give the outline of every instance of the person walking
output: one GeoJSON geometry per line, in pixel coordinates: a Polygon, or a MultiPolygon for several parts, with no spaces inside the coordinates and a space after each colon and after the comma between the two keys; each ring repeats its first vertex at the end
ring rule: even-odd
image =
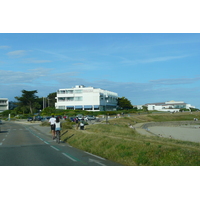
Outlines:
{"type": "Polygon", "coordinates": [[[82,118],[80,122],[80,129],[83,130],[84,130],[84,118],[82,118]]]}
{"type": "Polygon", "coordinates": [[[52,116],[49,120],[49,121],[51,128],[52,135],[52,139],[55,139],[55,125],[56,119],[53,114],[52,116]]]}

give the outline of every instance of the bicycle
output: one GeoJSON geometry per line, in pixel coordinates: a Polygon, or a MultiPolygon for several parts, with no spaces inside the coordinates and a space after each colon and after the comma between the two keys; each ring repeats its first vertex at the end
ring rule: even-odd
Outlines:
{"type": "Polygon", "coordinates": [[[60,130],[56,130],[56,142],[59,143],[60,143],[60,130]]]}

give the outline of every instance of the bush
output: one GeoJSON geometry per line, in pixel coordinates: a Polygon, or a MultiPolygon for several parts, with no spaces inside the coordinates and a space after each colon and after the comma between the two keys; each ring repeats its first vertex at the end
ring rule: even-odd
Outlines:
{"type": "Polygon", "coordinates": [[[73,127],[74,122],[73,124],[73,122],[65,121],[66,122],[62,122],[62,128],[63,130],[68,129],[72,129],[73,127]]]}
{"type": "Polygon", "coordinates": [[[41,126],[50,126],[48,121],[45,121],[41,123],[41,126]]]}

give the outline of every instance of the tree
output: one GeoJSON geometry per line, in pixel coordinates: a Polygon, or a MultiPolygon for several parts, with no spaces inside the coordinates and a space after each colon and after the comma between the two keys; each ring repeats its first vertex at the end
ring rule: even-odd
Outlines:
{"type": "Polygon", "coordinates": [[[118,107],[121,109],[132,109],[133,107],[131,103],[127,98],[123,97],[120,98],[119,96],[118,101],[118,107]]]}
{"type": "Polygon", "coordinates": [[[50,93],[47,97],[48,105],[48,107],[55,107],[55,98],[57,95],[57,94],[55,91],[54,93],[50,93]]]}
{"type": "Polygon", "coordinates": [[[146,112],[148,112],[148,106],[143,105],[142,108],[143,106],[143,111],[146,112]]]}
{"type": "Polygon", "coordinates": [[[24,111],[26,107],[27,108],[29,109],[31,114],[33,114],[33,110],[35,109],[39,109],[40,107],[39,103],[38,102],[38,96],[35,95],[36,92],[37,94],[37,90],[30,91],[22,90],[22,96],[20,97],[15,97],[15,99],[19,101],[16,103],[20,106],[19,107],[23,108],[24,111]]]}

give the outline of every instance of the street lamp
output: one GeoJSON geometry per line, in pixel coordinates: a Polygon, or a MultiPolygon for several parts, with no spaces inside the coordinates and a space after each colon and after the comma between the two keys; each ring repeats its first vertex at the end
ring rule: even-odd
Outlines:
{"type": "MultiPolygon", "coordinates": [[[[105,113],[106,111],[106,109],[108,101],[108,95],[106,93],[105,100],[105,113]]],[[[108,114],[106,113],[106,125],[108,122],[108,114]]]]}

